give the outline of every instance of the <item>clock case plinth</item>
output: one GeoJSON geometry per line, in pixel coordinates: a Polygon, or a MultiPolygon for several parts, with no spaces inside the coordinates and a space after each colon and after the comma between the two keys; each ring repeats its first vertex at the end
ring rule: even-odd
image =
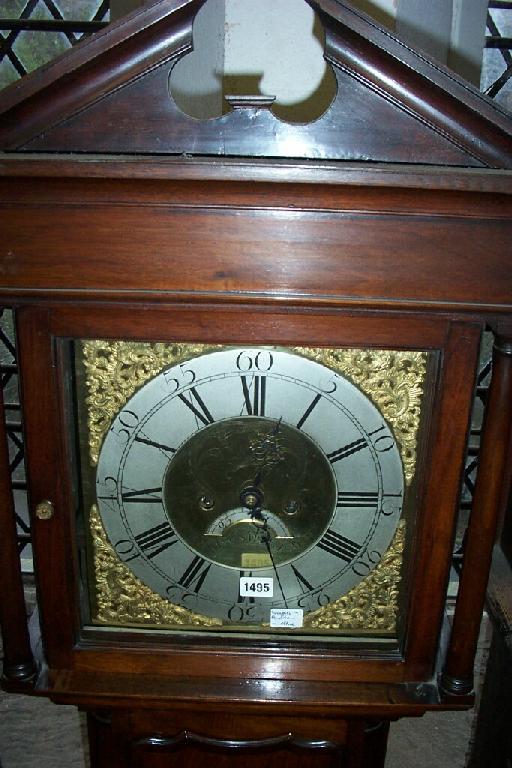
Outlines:
{"type": "Polygon", "coordinates": [[[339,92],[326,115],[305,127],[284,124],[257,100],[244,101],[222,118],[204,123],[184,117],[169,97],[167,82],[172,65],[192,47],[192,21],[202,1],[161,0],[148,5],[5,92],[0,101],[0,219],[3,235],[1,301],[15,311],[33,536],[42,636],[47,666],[36,673],[29,642],[15,540],[7,452],[0,453],[1,511],[4,538],[0,583],[12,599],[1,606],[5,656],[3,686],[82,706],[89,712],[92,755],[97,765],[167,765],[169,754],[189,743],[197,767],[200,752],[263,757],[271,749],[284,766],[282,747],[335,765],[342,752],[350,765],[382,765],[386,728],[377,724],[435,709],[471,706],[474,656],[496,526],[507,492],[512,393],[512,301],[508,255],[512,233],[511,179],[512,135],[511,119],[485,98],[342,2],[310,1],[326,32],[326,58],[334,70],[339,92]],[[80,568],[76,545],[73,424],[66,406],[71,388],[63,353],[70,338],[204,343],[428,350],[438,359],[419,464],[421,480],[416,493],[417,524],[410,548],[405,638],[396,653],[381,654],[313,641],[305,648],[289,642],[156,636],[117,627],[103,639],[82,625],[80,609],[80,568]],[[481,335],[490,328],[497,339],[480,465],[454,619],[445,645],[441,629],[481,335]],[[54,505],[52,517],[37,517],[36,506],[47,499],[54,505]]]}

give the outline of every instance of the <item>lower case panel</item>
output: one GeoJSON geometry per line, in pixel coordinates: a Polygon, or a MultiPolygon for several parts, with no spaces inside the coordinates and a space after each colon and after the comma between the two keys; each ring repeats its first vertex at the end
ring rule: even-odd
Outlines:
{"type": "Polygon", "coordinates": [[[205,768],[214,764],[220,768],[338,768],[378,768],[384,765],[389,723],[385,721],[348,720],[329,718],[291,718],[270,716],[260,713],[249,716],[243,714],[200,711],[186,714],[182,713],[141,710],[128,712],[118,711],[111,717],[103,713],[89,713],[88,722],[92,768],[174,768],[205,768]]]}

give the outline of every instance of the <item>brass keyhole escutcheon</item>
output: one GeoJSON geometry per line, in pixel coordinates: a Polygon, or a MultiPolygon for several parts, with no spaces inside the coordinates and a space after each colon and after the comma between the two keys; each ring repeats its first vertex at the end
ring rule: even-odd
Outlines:
{"type": "Polygon", "coordinates": [[[55,510],[54,506],[52,502],[48,500],[44,500],[37,504],[35,509],[36,517],[40,520],[48,520],[52,518],[54,514],[55,510]]]}

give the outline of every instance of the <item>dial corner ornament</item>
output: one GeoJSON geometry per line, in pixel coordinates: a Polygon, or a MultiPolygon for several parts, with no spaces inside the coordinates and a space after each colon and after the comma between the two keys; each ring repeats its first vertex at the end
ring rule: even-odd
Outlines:
{"type": "Polygon", "coordinates": [[[133,393],[114,417],[101,447],[96,475],[96,498],[103,525],[117,556],[146,586],[173,604],[229,625],[266,626],[273,611],[301,611],[307,614],[342,597],[374,569],[389,546],[399,523],[404,495],[404,473],[395,435],[379,410],[361,390],[340,373],[292,350],[266,347],[218,348],[164,368],[133,393]]]}

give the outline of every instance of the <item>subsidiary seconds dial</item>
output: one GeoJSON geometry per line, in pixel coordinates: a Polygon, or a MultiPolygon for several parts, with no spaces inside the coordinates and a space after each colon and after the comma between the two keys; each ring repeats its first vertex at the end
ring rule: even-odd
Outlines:
{"type": "Polygon", "coordinates": [[[267,624],[271,608],[299,608],[309,612],[343,595],[371,571],[389,545],[400,517],[403,495],[403,474],[399,452],[391,429],[373,403],[347,379],[305,356],[281,349],[257,348],[229,348],[201,355],[165,370],[141,387],[117,414],[104,440],[97,469],[97,501],[105,529],[118,556],[149,587],[172,602],[227,623],[267,624]],[[241,592],[241,583],[254,585],[254,592],[241,592]]]}

